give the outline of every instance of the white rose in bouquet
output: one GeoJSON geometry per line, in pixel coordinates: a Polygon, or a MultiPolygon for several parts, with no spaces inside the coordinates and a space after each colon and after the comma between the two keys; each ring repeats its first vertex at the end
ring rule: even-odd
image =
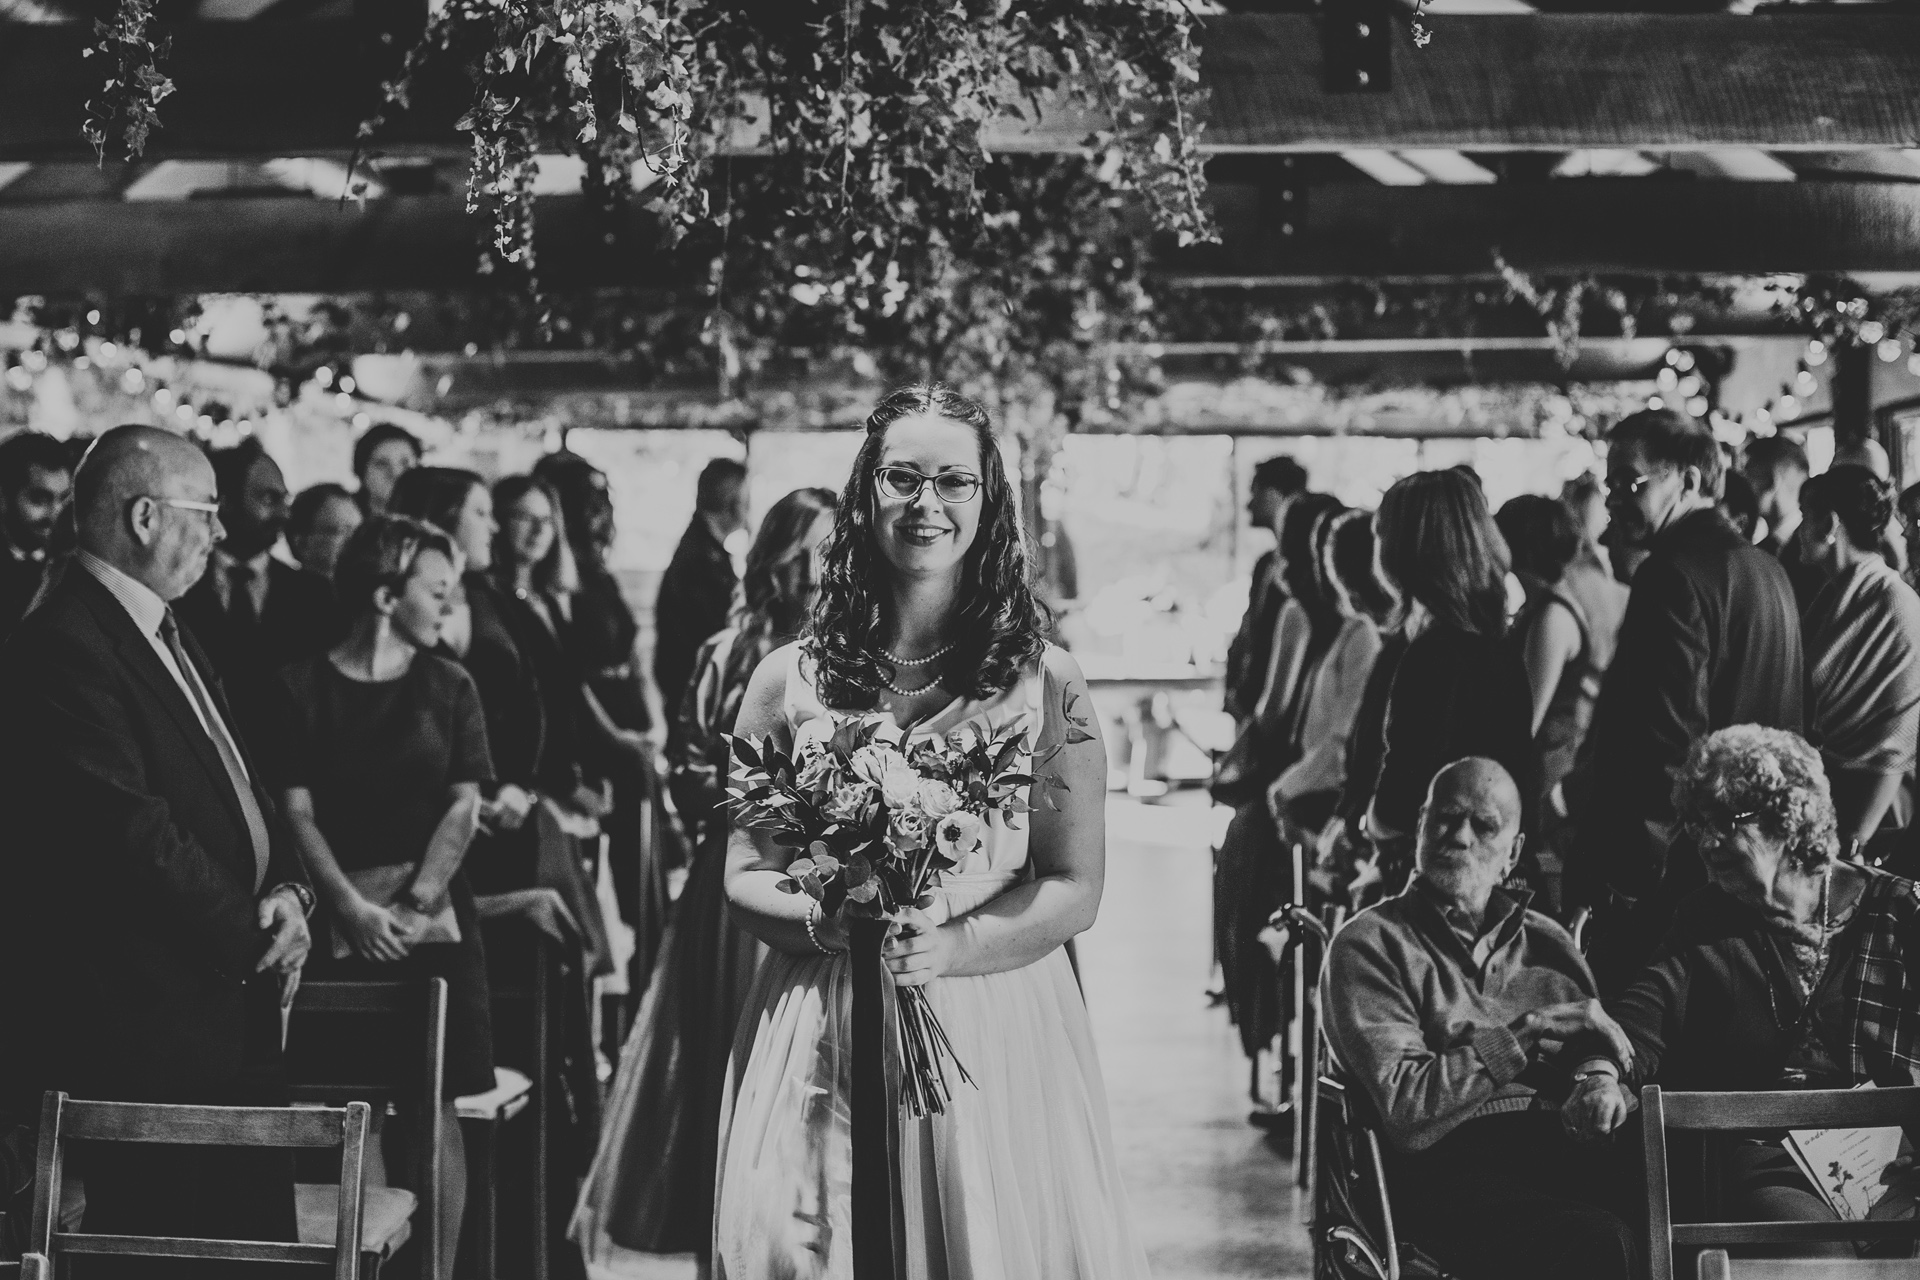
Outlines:
{"type": "Polygon", "coordinates": [[[916,806],[931,819],[943,818],[961,807],[961,798],[949,784],[936,779],[926,779],[921,782],[917,790],[915,800],[916,806]]]}

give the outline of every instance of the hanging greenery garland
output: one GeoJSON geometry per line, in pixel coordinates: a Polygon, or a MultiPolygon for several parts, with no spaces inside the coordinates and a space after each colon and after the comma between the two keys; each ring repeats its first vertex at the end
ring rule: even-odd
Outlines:
{"type": "MultiPolygon", "coordinates": [[[[453,0],[436,15],[386,94],[390,109],[405,109],[415,74],[435,60],[462,64],[475,89],[471,108],[457,125],[472,141],[468,206],[491,219],[495,255],[534,273],[532,183],[539,149],[561,146],[587,162],[589,189],[616,204],[642,183],[668,242],[700,228],[718,228],[728,243],[738,244],[733,164],[715,165],[722,152],[755,154],[756,235],[815,239],[830,228],[838,245],[823,260],[827,284],[864,294],[925,270],[911,255],[933,251],[984,217],[989,197],[981,176],[994,162],[982,141],[989,126],[1071,110],[1099,122],[1084,141],[1102,185],[1141,200],[1156,225],[1185,243],[1215,238],[1198,143],[1205,113],[1191,13],[1177,0],[983,0],[929,5],[916,0],[837,0],[762,6],[715,0],[613,5],[601,0],[453,0]]],[[[384,118],[363,125],[363,142],[377,143],[384,118]]]]}
{"type": "Polygon", "coordinates": [[[157,0],[122,0],[111,22],[95,20],[96,45],[82,51],[84,57],[102,56],[112,67],[99,95],[87,101],[83,133],[96,152],[97,161],[103,164],[110,140],[117,130],[127,161],[142,155],[149,132],[158,126],[158,104],[174,91],[174,84],[157,67],[169,52],[170,39],[152,39],[147,32],[157,0]]]}

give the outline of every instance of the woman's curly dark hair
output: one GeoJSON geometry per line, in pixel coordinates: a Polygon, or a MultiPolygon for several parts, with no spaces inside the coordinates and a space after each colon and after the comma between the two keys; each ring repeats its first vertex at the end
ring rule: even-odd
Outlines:
{"type": "Polygon", "coordinates": [[[874,531],[875,479],[889,426],[906,417],[920,415],[943,417],[973,429],[979,447],[982,513],[974,541],[966,553],[956,616],[949,620],[948,638],[955,648],[937,664],[941,684],[954,693],[977,699],[995,696],[1012,687],[1044,650],[1050,615],[1030,584],[1028,549],[1014,489],[1007,476],[987,411],[977,402],[939,383],[923,383],[895,390],[882,399],[866,420],[866,433],[838,507],[834,529],[822,546],[821,585],[803,641],[824,704],[851,711],[873,708],[883,681],[900,675],[873,652],[884,643],[889,568],[878,547],[874,531]]]}

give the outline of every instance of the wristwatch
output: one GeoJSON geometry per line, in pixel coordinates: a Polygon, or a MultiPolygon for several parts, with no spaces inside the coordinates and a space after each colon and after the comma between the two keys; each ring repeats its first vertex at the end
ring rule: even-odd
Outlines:
{"type": "Polygon", "coordinates": [[[301,904],[303,915],[310,917],[316,906],[316,896],[309,886],[298,882],[284,882],[273,887],[267,896],[284,890],[291,891],[301,904]]]}

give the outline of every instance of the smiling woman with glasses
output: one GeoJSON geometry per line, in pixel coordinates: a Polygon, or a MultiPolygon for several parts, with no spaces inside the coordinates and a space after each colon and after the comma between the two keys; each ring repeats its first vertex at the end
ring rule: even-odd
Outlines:
{"type": "MultiPolygon", "coordinates": [[[[1606,1059],[1583,1065],[1563,1117],[1578,1132],[1595,1137],[1625,1122],[1631,1092],[1649,1081],[1674,1090],[1720,1091],[1920,1084],[1920,992],[1905,972],[1905,947],[1920,934],[1920,888],[1909,880],[1838,859],[1834,807],[1819,755],[1796,733],[1740,724],[1696,740],[1673,787],[1680,823],[1698,846],[1710,882],[1682,900],[1666,938],[1647,970],[1609,1008],[1633,1045],[1630,1068],[1606,1059]]],[[[1725,1177],[1736,1219],[1831,1221],[1834,1215],[1778,1142],[1754,1138],[1734,1144],[1726,1153],[1725,1177]]],[[[1852,1256],[1851,1246],[1841,1245],[1834,1256],[1852,1256]]]]}
{"type": "Polygon", "coordinates": [[[773,651],[752,675],[734,729],[741,738],[768,737],[795,752],[871,715],[878,731],[929,743],[991,740],[1002,732],[1030,734],[1013,757],[1054,777],[1053,805],[1040,803],[1041,783],[1020,785],[1033,810],[1014,826],[993,815],[921,901],[892,906],[886,924],[825,913],[785,875],[796,851],[737,825],[729,837],[726,890],[735,921],[770,948],[743,1007],[729,1075],[732,1106],[721,1118],[714,1221],[715,1275],[851,1275],[856,1254],[880,1244],[844,1217],[850,1168],[891,1168],[906,1216],[896,1247],[911,1273],[963,1276],[1097,1276],[1105,1280],[1144,1280],[1147,1264],[1126,1210],[1087,1013],[1064,945],[1095,921],[1104,877],[1106,757],[1096,721],[1084,720],[1086,681],[1071,656],[1047,643],[1048,617],[1030,582],[1027,538],[991,419],[982,404],[935,383],[894,391],[875,407],[821,554],[818,599],[800,642],[773,651]],[[878,971],[897,988],[920,988],[961,1063],[984,1065],[944,1113],[915,1119],[888,1106],[854,1123],[851,1112],[887,1090],[880,1052],[855,1051],[855,1000],[880,1019],[880,992],[855,993],[856,974],[878,971]]]}

